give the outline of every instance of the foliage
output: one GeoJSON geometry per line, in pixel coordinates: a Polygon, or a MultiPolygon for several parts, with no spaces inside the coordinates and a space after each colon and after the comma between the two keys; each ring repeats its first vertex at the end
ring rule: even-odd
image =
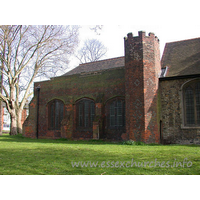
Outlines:
{"type": "Polygon", "coordinates": [[[135,142],[132,140],[126,140],[128,141],[123,141],[122,144],[125,145],[135,145],[135,142]]]}
{"type": "Polygon", "coordinates": [[[122,144],[125,145],[147,145],[143,142],[139,141],[127,140],[128,141],[123,141],[122,144]]]}

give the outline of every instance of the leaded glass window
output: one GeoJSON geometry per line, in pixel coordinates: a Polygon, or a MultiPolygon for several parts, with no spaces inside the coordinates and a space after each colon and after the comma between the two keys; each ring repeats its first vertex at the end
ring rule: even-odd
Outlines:
{"type": "Polygon", "coordinates": [[[188,126],[200,126],[200,82],[194,81],[185,86],[184,91],[184,102],[185,120],[185,125],[188,126]]]}
{"type": "Polygon", "coordinates": [[[194,111],[194,96],[193,91],[191,87],[187,87],[189,88],[186,88],[185,93],[185,97],[186,113],[186,123],[189,124],[195,124],[194,111]]]}
{"type": "Polygon", "coordinates": [[[49,113],[48,115],[49,121],[48,119],[49,123],[49,129],[52,130],[61,130],[61,123],[63,119],[64,111],[64,105],[62,101],[58,100],[54,100],[50,102],[48,106],[49,113]]]}
{"type": "Polygon", "coordinates": [[[108,104],[107,107],[107,124],[109,127],[110,128],[118,129],[126,127],[125,126],[125,103],[124,99],[115,99],[107,103],[108,104]]]}
{"type": "Polygon", "coordinates": [[[95,104],[92,100],[88,99],[83,99],[79,101],[78,101],[76,105],[77,113],[77,124],[79,128],[91,128],[93,125],[93,123],[95,115],[95,104]]]}

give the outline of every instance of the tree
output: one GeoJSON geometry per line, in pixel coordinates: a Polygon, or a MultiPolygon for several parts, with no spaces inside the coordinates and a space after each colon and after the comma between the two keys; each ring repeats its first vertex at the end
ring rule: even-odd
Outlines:
{"type": "Polygon", "coordinates": [[[83,63],[92,62],[100,60],[107,52],[107,49],[99,40],[95,39],[89,39],[84,42],[84,46],[79,50],[77,56],[76,56],[82,64],[83,63]]]}
{"type": "Polygon", "coordinates": [[[103,25],[94,25],[96,26],[92,26],[90,29],[93,31],[98,35],[100,35],[103,28],[103,25]]]}
{"type": "Polygon", "coordinates": [[[64,68],[68,62],[68,58],[74,51],[78,44],[78,31],[79,27],[75,26],[52,26],[48,25],[40,26],[0,26],[0,54],[1,72],[3,76],[2,92],[0,94],[1,100],[5,102],[11,117],[11,127],[10,134],[15,135],[22,132],[21,115],[26,101],[30,94],[30,89],[35,79],[40,76],[44,76],[48,77],[55,76],[56,73],[64,68]]]}

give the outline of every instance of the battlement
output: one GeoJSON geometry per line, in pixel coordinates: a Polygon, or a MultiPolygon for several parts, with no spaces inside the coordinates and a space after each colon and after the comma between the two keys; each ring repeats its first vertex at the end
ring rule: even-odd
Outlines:
{"type": "Polygon", "coordinates": [[[132,32],[127,34],[127,37],[123,38],[125,39],[125,41],[129,39],[141,39],[142,40],[146,38],[150,38],[155,39],[159,42],[159,40],[155,34],[151,32],[147,35],[149,36],[146,36],[146,32],[144,31],[138,31],[138,36],[134,36],[132,32]]]}

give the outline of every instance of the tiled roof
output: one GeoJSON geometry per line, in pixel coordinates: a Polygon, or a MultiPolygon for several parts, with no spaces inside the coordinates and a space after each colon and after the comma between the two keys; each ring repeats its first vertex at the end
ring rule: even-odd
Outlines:
{"type": "Polygon", "coordinates": [[[200,74],[200,38],[194,38],[196,39],[185,40],[176,42],[168,43],[166,44],[163,56],[161,62],[162,68],[166,67],[167,65],[168,69],[168,73],[167,71],[166,77],[180,76],[189,75],[200,74]]]}
{"type": "Polygon", "coordinates": [[[123,57],[118,57],[116,58],[108,59],[100,61],[93,62],[82,64],[81,64],[77,67],[63,75],[63,76],[67,76],[76,74],[80,74],[86,72],[92,72],[97,71],[110,69],[114,68],[123,67],[125,66],[125,58],[123,57]]]}

